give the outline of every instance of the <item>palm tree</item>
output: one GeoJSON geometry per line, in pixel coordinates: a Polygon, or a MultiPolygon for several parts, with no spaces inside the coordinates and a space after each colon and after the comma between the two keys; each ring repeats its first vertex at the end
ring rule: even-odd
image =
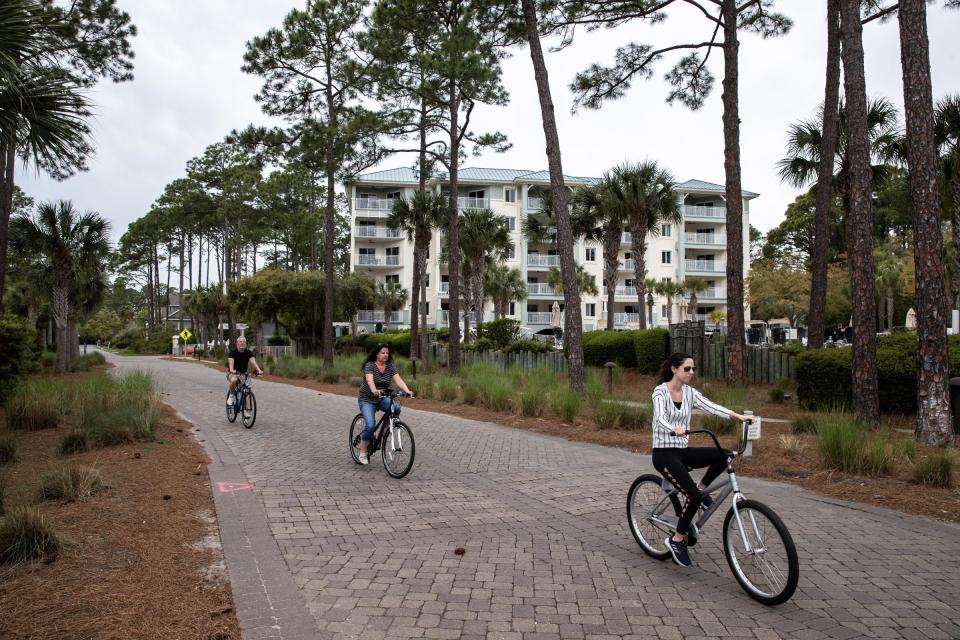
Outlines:
{"type": "Polygon", "coordinates": [[[72,354],[68,326],[72,308],[71,291],[77,291],[77,269],[92,263],[105,263],[109,252],[108,233],[110,224],[97,213],[89,212],[79,215],[68,200],[55,203],[44,203],[38,206],[36,219],[26,214],[18,215],[12,222],[12,237],[18,250],[42,255],[52,271],[52,307],[57,330],[57,372],[66,372],[72,354]]]}
{"type": "MultiPolygon", "coordinates": [[[[646,161],[639,164],[626,163],[614,168],[608,188],[611,202],[628,224],[632,238],[632,252],[634,263],[634,277],[640,309],[644,307],[646,294],[645,288],[646,270],[645,256],[647,235],[659,235],[661,224],[682,224],[681,206],[671,188],[676,181],[670,172],[660,168],[655,161],[646,161]]],[[[646,329],[646,316],[640,313],[640,329],[646,329]]]]}
{"type": "MultiPolygon", "coordinates": [[[[576,280],[581,293],[590,296],[595,296],[599,293],[594,276],[588,273],[583,266],[575,263],[576,280]]],[[[563,293],[563,279],[559,268],[554,267],[549,270],[547,277],[547,283],[550,288],[561,294],[563,293]]]]}
{"type": "Polygon", "coordinates": [[[390,326],[392,311],[401,307],[407,302],[408,296],[408,291],[395,282],[377,282],[376,298],[379,304],[384,310],[384,324],[386,327],[390,326]]]}
{"type": "Polygon", "coordinates": [[[935,130],[936,142],[939,150],[943,179],[942,184],[948,194],[952,225],[953,265],[951,283],[951,291],[953,299],[952,308],[960,308],[960,94],[944,96],[937,104],[935,118],[935,130]]]}
{"type": "Polygon", "coordinates": [[[887,330],[891,330],[893,325],[894,297],[898,289],[904,268],[901,258],[890,248],[881,248],[875,252],[876,270],[875,269],[876,287],[878,292],[882,292],[885,303],[885,310],[883,305],[878,304],[878,326],[887,330]]]}
{"type": "Polygon", "coordinates": [[[488,260],[503,261],[512,245],[506,219],[489,209],[465,210],[460,219],[459,228],[460,247],[463,258],[461,266],[465,288],[464,299],[468,301],[467,309],[463,316],[465,341],[470,335],[469,307],[472,306],[476,312],[478,323],[482,323],[483,303],[485,299],[484,282],[488,260]]]}
{"type": "Polygon", "coordinates": [[[390,229],[399,229],[405,232],[409,241],[414,240],[414,262],[412,286],[414,294],[411,298],[411,356],[420,356],[419,326],[426,327],[426,268],[429,245],[434,229],[441,228],[446,220],[446,201],[441,194],[420,190],[415,192],[411,201],[402,198],[396,201],[387,222],[390,229]],[[420,300],[419,306],[417,300],[418,296],[420,300]]]}
{"type": "Polygon", "coordinates": [[[494,308],[495,319],[505,318],[511,302],[519,302],[527,297],[527,286],[523,279],[523,275],[518,269],[510,268],[502,264],[492,263],[487,266],[485,285],[486,295],[492,299],[494,308]]]}
{"type": "Polygon", "coordinates": [[[646,293],[646,298],[645,303],[648,310],[647,318],[648,322],[647,326],[652,327],[654,323],[653,317],[655,302],[653,296],[653,294],[656,288],[658,281],[652,278],[646,278],[644,281],[644,285],[646,293]]]}
{"type": "Polygon", "coordinates": [[[671,280],[663,280],[656,283],[654,287],[654,292],[667,298],[667,317],[668,325],[672,323],[673,298],[682,296],[684,292],[684,287],[682,283],[675,282],[671,280]]]}
{"type": "Polygon", "coordinates": [[[688,277],[682,283],[683,292],[690,295],[687,311],[688,318],[696,313],[697,303],[697,294],[705,291],[709,288],[706,281],[702,278],[688,277]]]}

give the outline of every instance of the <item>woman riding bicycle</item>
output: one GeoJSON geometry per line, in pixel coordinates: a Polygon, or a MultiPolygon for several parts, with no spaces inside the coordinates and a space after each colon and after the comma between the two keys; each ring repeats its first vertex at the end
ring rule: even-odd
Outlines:
{"type": "Polygon", "coordinates": [[[673,353],[663,364],[660,371],[661,383],[653,390],[653,447],[652,460],[657,471],[670,481],[686,499],[681,512],[675,535],[665,541],[677,565],[691,566],[686,540],[690,525],[700,505],[707,508],[713,503],[710,497],[701,491],[716,479],[726,467],[726,458],[716,447],[688,448],[688,435],[693,408],[699,409],[720,417],[744,421],[746,417],[710,401],[690,385],[695,373],[695,362],[689,354],[673,353]],[[693,481],[687,469],[709,467],[699,484],[693,481]]]}
{"type": "MultiPolygon", "coordinates": [[[[391,381],[409,395],[413,395],[394,367],[389,344],[379,343],[370,353],[362,366],[363,376],[359,387],[358,402],[360,410],[364,418],[365,426],[359,447],[359,462],[365,465],[369,463],[367,451],[375,429],[375,413],[378,408],[384,412],[390,407],[390,399],[383,396],[383,392],[390,388],[391,381]]],[[[400,405],[393,402],[393,411],[395,416],[400,414],[400,405]]]]}

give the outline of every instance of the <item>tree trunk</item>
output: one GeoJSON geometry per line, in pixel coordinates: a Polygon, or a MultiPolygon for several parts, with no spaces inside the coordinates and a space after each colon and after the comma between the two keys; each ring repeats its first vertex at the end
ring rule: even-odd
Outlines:
{"type": "MultiPolygon", "coordinates": [[[[335,185],[336,177],[333,162],[333,142],[329,142],[325,151],[327,170],[326,214],[325,219],[324,256],[325,281],[324,286],[323,315],[323,331],[322,335],[324,368],[333,368],[333,341],[334,279],[334,251],[336,214],[335,207],[335,185]]],[[[337,126],[336,112],[333,104],[332,89],[328,83],[328,107],[330,115],[330,127],[335,130],[337,126]]]]}
{"type": "Polygon", "coordinates": [[[9,223],[13,206],[14,172],[16,157],[16,149],[14,141],[10,139],[0,149],[0,316],[5,312],[4,301],[9,223]]]}
{"type": "Polygon", "coordinates": [[[606,330],[611,331],[615,328],[614,315],[615,293],[619,278],[619,254],[621,245],[622,231],[619,224],[609,221],[605,226],[605,238],[603,243],[604,265],[604,282],[607,289],[607,325],[606,330]]]}
{"type": "Polygon", "coordinates": [[[746,363],[744,325],[743,238],[743,209],[740,155],[740,130],[738,84],[738,56],[737,9],[735,0],[722,0],[724,39],[723,119],[727,242],[727,261],[726,270],[727,284],[728,330],[726,338],[728,353],[727,382],[733,384],[745,383],[746,363]]]}
{"type": "Polygon", "coordinates": [[[573,238],[563,177],[560,146],[549,82],[538,33],[537,17],[533,0],[522,0],[528,43],[538,89],[550,176],[551,192],[555,219],[557,226],[557,239],[563,283],[565,308],[564,321],[565,354],[567,359],[570,387],[576,391],[583,391],[585,379],[583,355],[581,301],[573,252],[573,238]]]}
{"type": "Polygon", "coordinates": [[[68,330],[69,306],[69,287],[70,267],[69,263],[62,260],[55,260],[53,267],[54,271],[54,280],[52,290],[52,311],[56,327],[56,348],[57,360],[56,369],[57,373],[63,373],[67,371],[70,357],[70,350],[68,330]]]}
{"type": "Polygon", "coordinates": [[[953,439],[948,390],[949,365],[946,337],[947,324],[942,257],[942,236],[940,230],[940,206],[937,179],[938,173],[925,4],[925,0],[901,0],[899,14],[902,68],[907,135],[907,149],[915,247],[916,297],[918,352],[918,382],[916,438],[927,444],[948,445],[953,439]]]}
{"type": "Polygon", "coordinates": [[[428,235],[419,226],[415,229],[414,244],[414,256],[413,265],[410,319],[411,357],[420,357],[419,342],[420,308],[420,296],[426,263],[425,246],[429,241],[428,235]]]}
{"type": "Polygon", "coordinates": [[[646,314],[642,313],[645,305],[645,283],[646,269],[645,264],[647,216],[643,215],[641,220],[632,218],[630,226],[631,230],[634,262],[634,278],[640,311],[639,318],[639,328],[643,330],[647,329],[646,314]]]}
{"type": "Polygon", "coordinates": [[[960,309],[960,162],[956,167],[955,172],[951,179],[951,190],[953,211],[952,212],[952,243],[954,251],[952,281],[953,304],[952,309],[960,309]]]}
{"type": "Polygon", "coordinates": [[[460,368],[460,334],[459,319],[461,290],[460,275],[458,200],[459,139],[459,113],[460,101],[458,96],[456,79],[452,78],[449,81],[449,109],[450,125],[449,174],[450,190],[448,206],[447,232],[448,248],[449,308],[449,340],[448,373],[457,374],[460,368]]]}
{"type": "Polygon", "coordinates": [[[842,54],[846,103],[848,182],[850,205],[847,217],[848,243],[848,261],[850,277],[853,325],[852,381],[853,409],[858,419],[869,425],[877,425],[879,421],[879,403],[877,375],[875,318],[876,314],[876,292],[873,247],[872,174],[870,158],[862,37],[859,0],[842,0],[842,54]]]}
{"type": "Polygon", "coordinates": [[[823,107],[821,157],[818,172],[812,265],[810,302],[808,320],[808,349],[823,348],[826,330],[825,313],[827,286],[827,271],[831,210],[833,199],[833,174],[836,151],[840,74],[840,29],[839,0],[828,0],[827,13],[828,32],[827,37],[827,61],[825,95],[823,107]]]}
{"type": "Polygon", "coordinates": [[[160,279],[159,260],[159,252],[155,243],[153,250],[153,276],[155,280],[155,293],[156,299],[154,308],[156,315],[156,325],[161,327],[160,299],[162,294],[160,287],[161,283],[160,279]]]}
{"type": "MultiPolygon", "coordinates": [[[[420,332],[422,326],[425,338],[426,325],[426,294],[425,277],[427,266],[426,252],[429,248],[432,229],[419,224],[415,229],[415,244],[414,277],[411,306],[411,355],[422,359],[424,355],[425,342],[421,337],[420,332]]],[[[427,171],[427,142],[426,119],[426,102],[421,99],[420,106],[419,135],[419,156],[418,189],[421,194],[426,194],[428,176],[427,171]]]]}

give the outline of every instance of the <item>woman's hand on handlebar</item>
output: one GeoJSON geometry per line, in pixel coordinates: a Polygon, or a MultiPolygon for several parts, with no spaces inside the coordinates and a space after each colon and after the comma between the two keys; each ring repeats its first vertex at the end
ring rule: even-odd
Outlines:
{"type": "Polygon", "coordinates": [[[673,428],[672,430],[675,435],[680,437],[688,435],[688,429],[682,426],[678,426],[673,428]]]}

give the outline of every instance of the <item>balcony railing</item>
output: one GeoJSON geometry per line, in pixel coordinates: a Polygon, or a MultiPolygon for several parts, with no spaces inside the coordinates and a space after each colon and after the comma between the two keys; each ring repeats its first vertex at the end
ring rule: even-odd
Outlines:
{"type": "Polygon", "coordinates": [[[538,197],[527,197],[527,209],[531,211],[540,211],[543,205],[543,199],[538,197]]]}
{"type": "MultiPolygon", "coordinates": [[[[526,320],[527,324],[536,325],[553,325],[553,315],[552,311],[548,311],[544,312],[526,312],[526,320]]],[[[564,315],[561,311],[561,315],[560,322],[563,327],[564,315]]]]}
{"type": "Polygon", "coordinates": [[[725,267],[724,263],[717,261],[693,260],[687,259],[685,262],[685,270],[688,272],[705,272],[714,273],[718,272],[722,273],[725,272],[725,267]]]}
{"type": "Polygon", "coordinates": [[[528,295],[561,295],[554,289],[545,283],[527,283],[528,295]]]}
{"type": "Polygon", "coordinates": [[[448,282],[439,282],[438,295],[445,297],[449,295],[450,283],[448,282]]]}
{"type": "MultiPolygon", "coordinates": [[[[627,296],[631,297],[636,298],[637,294],[637,288],[634,286],[626,286],[622,287],[617,287],[614,292],[615,296],[627,296]]],[[[605,297],[608,293],[608,287],[602,287],[602,293],[605,297]]]]}
{"type": "Polygon", "coordinates": [[[401,265],[400,256],[396,255],[380,256],[361,254],[356,256],[356,260],[355,264],[359,266],[376,267],[392,267],[401,265]]]}
{"type": "Polygon", "coordinates": [[[353,198],[353,209],[356,211],[362,211],[366,214],[369,212],[380,212],[384,214],[384,217],[389,214],[396,202],[396,199],[382,198],[353,198]]]}
{"type": "Polygon", "coordinates": [[[628,232],[623,232],[621,238],[621,243],[624,244],[632,244],[632,233],[628,232]]]}
{"type": "Polygon", "coordinates": [[[683,214],[685,218],[706,218],[715,220],[726,218],[726,210],[724,206],[690,206],[688,205],[683,207],[683,214]]]}
{"type": "Polygon", "coordinates": [[[458,197],[458,209],[484,209],[489,208],[489,199],[485,198],[463,197],[458,197]]]}
{"type": "MultiPolygon", "coordinates": [[[[357,321],[366,323],[375,322],[386,322],[385,317],[385,312],[382,310],[359,310],[357,313],[357,321]]],[[[390,313],[390,323],[406,323],[406,311],[397,310],[390,313]]]]}
{"type": "Polygon", "coordinates": [[[400,229],[391,229],[387,227],[363,226],[359,226],[355,228],[355,236],[359,238],[397,239],[401,237],[402,233],[400,229]]]}
{"type": "MultiPolygon", "coordinates": [[[[631,324],[639,324],[640,320],[640,313],[632,313],[614,312],[614,326],[621,326],[631,324]]],[[[602,322],[606,322],[608,317],[608,312],[602,312],[600,319],[602,322]]]]}
{"type": "Polygon", "coordinates": [[[635,268],[635,263],[633,259],[627,259],[620,262],[620,271],[634,272],[635,268]]]}
{"type": "Polygon", "coordinates": [[[726,246],[726,239],[724,234],[713,234],[685,233],[685,243],[689,245],[693,244],[715,246],[726,246]]]}
{"type": "Polygon", "coordinates": [[[711,288],[697,294],[698,300],[713,299],[726,299],[726,293],[724,289],[720,288],[711,288]]]}
{"type": "Polygon", "coordinates": [[[527,266],[538,267],[560,267],[560,257],[556,255],[527,254],[527,266]]]}
{"type": "MultiPolygon", "coordinates": [[[[440,313],[439,322],[441,326],[449,326],[449,318],[450,312],[447,310],[441,310],[440,313]]],[[[471,311],[469,314],[471,324],[476,324],[476,313],[471,311]]],[[[460,322],[462,325],[463,317],[463,311],[460,314],[460,322]]]]}

